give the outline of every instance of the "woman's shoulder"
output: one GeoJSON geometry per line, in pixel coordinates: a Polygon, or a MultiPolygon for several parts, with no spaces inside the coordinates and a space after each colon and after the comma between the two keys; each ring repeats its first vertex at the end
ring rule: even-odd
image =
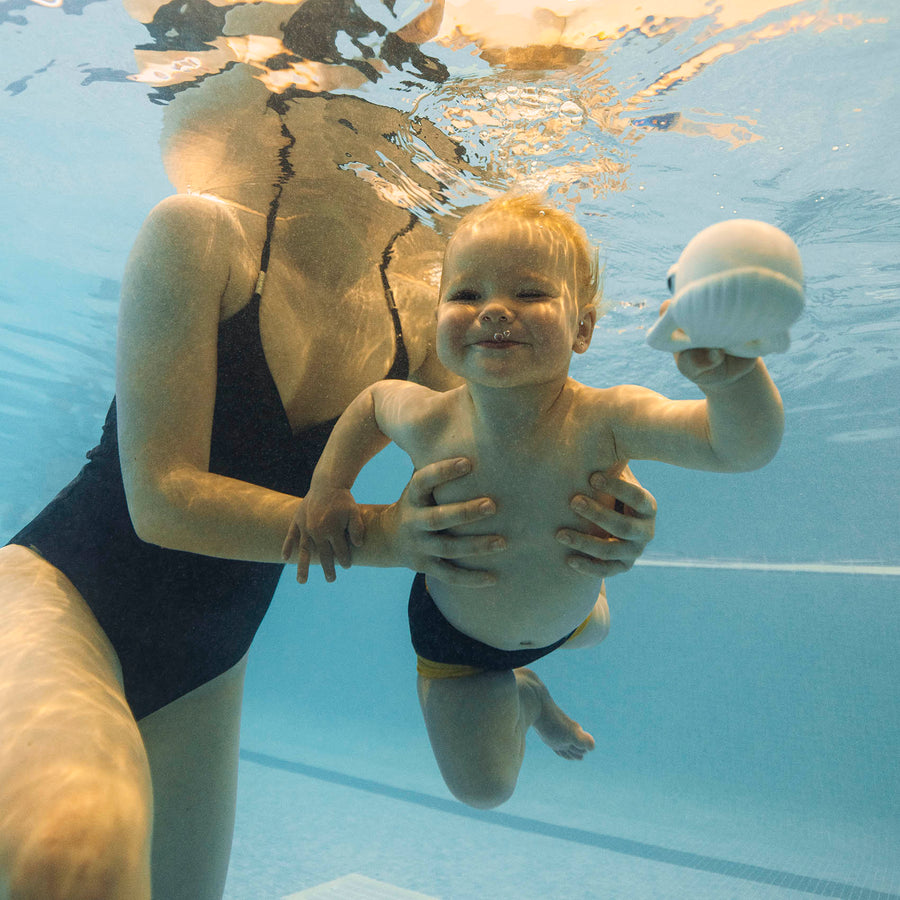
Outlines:
{"type": "Polygon", "coordinates": [[[145,220],[144,229],[151,229],[161,234],[169,233],[175,238],[213,234],[216,240],[225,241],[237,237],[240,227],[239,221],[233,210],[225,203],[201,195],[180,193],[168,196],[157,203],[152,209],[145,220]]]}
{"type": "MultiPolygon", "coordinates": [[[[248,233],[247,224],[238,212],[223,202],[193,194],[174,194],[160,201],[149,213],[134,244],[129,268],[136,270],[153,270],[165,268],[167,277],[178,280],[179,285],[193,295],[201,287],[219,286],[222,319],[232,314],[250,297],[256,276],[256,266],[259,256],[250,244],[260,236],[248,233]]],[[[265,223],[256,223],[255,216],[249,225],[265,228],[265,223]]]]}
{"type": "Polygon", "coordinates": [[[146,259],[164,259],[175,266],[182,259],[185,265],[201,263],[207,266],[226,262],[235,248],[238,235],[236,224],[219,204],[194,195],[175,194],[159,201],[147,215],[140,229],[132,251],[132,261],[146,259]]]}

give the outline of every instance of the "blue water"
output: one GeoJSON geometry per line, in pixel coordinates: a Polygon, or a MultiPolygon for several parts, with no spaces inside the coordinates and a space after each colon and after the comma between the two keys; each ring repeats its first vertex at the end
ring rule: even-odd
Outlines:
{"type": "MultiPolygon", "coordinates": [[[[721,5],[659,0],[657,5],[618,4],[624,30],[574,69],[535,74],[488,63],[468,39],[424,45],[453,76],[440,87],[395,72],[361,90],[367,99],[426,116],[461,139],[493,188],[521,179],[548,185],[601,242],[610,311],[572,374],[591,385],[635,381],[676,397],[691,395],[667,358],[642,342],[664,293],[665,272],[692,234],[713,221],[734,216],[765,219],[790,232],[805,258],[808,306],[788,354],[767,359],[784,396],[788,429],[780,455],[764,471],[739,476],[717,476],[644,464],[635,470],[660,503],[657,536],[640,567],[609,583],[613,633],[599,650],[554,654],[538,666],[559,700],[598,737],[598,749],[581,765],[564,763],[533,742],[515,798],[497,814],[474,814],[450,800],[433,764],[419,717],[404,614],[407,573],[351,571],[332,588],[283,582],[251,657],[244,722],[241,800],[227,898],[270,900],[355,872],[445,900],[865,897],[900,897],[900,675],[898,438],[900,168],[896,163],[900,28],[893,3],[859,0],[721,5]]],[[[0,527],[8,535],[71,478],[95,440],[112,391],[118,282],[130,244],[146,211],[169,191],[157,144],[163,110],[135,80],[134,47],[148,42],[147,30],[112,2],[46,8],[24,0],[0,2],[0,436],[0,527]]],[[[395,498],[410,471],[400,455],[387,455],[366,475],[363,497],[395,498]]],[[[470,202],[479,184],[459,183],[446,203],[470,202]]]]}

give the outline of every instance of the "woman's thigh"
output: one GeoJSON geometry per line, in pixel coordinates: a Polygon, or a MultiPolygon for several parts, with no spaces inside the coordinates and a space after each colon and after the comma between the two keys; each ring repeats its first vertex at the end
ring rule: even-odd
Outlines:
{"type": "Polygon", "coordinates": [[[149,768],[141,737],[124,696],[118,659],[101,628],[77,590],[60,572],[32,551],[16,546],[0,548],[0,828],[0,897],[5,889],[11,898],[67,898],[98,897],[134,900],[149,898],[149,852],[152,806],[149,768]]]}
{"type": "Polygon", "coordinates": [[[219,900],[223,893],[231,847],[235,813],[241,708],[246,657],[229,671],[141,720],[139,724],[151,766],[155,809],[152,864],[154,896],[168,900],[219,900]]]}

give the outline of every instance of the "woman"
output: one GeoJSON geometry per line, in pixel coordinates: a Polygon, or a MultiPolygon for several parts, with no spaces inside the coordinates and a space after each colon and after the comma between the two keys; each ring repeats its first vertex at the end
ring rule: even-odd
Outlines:
{"type": "MultiPolygon", "coordinates": [[[[149,900],[151,878],[157,900],[211,900],[222,897],[233,829],[241,697],[247,650],[278,582],[282,542],[334,420],[361,389],[388,374],[442,388],[454,383],[433,357],[435,285],[428,273],[443,242],[403,206],[376,202],[414,175],[423,191],[440,189],[396,136],[401,129],[426,129],[425,144],[450,143],[437,130],[349,97],[273,98],[238,68],[217,79],[216,92],[188,92],[174,104],[163,142],[168,171],[180,193],[158,204],[143,225],[126,268],[120,315],[116,393],[101,443],[77,479],[0,554],[0,896],[23,900],[149,900]]],[[[487,497],[448,507],[433,506],[432,488],[465,472],[465,463],[450,460],[417,472],[397,504],[367,508],[366,561],[475,582],[486,580],[485,572],[453,567],[454,558],[489,562],[497,537],[450,537],[445,530],[492,514],[487,497]]],[[[577,568],[604,576],[627,569],[651,537],[656,506],[647,491],[623,481],[611,490],[634,514],[619,514],[589,497],[584,535],[565,531],[577,568]]]]}

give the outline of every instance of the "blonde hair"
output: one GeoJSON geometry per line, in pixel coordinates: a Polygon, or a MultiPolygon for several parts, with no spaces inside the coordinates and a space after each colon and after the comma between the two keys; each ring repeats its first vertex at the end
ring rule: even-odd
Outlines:
{"type": "Polygon", "coordinates": [[[550,228],[562,239],[564,251],[567,255],[571,254],[578,303],[580,307],[600,305],[602,290],[597,248],[591,244],[586,232],[569,214],[551,205],[542,194],[513,191],[482,205],[465,215],[460,221],[454,233],[475,226],[493,216],[504,215],[520,220],[524,224],[550,228]]]}

